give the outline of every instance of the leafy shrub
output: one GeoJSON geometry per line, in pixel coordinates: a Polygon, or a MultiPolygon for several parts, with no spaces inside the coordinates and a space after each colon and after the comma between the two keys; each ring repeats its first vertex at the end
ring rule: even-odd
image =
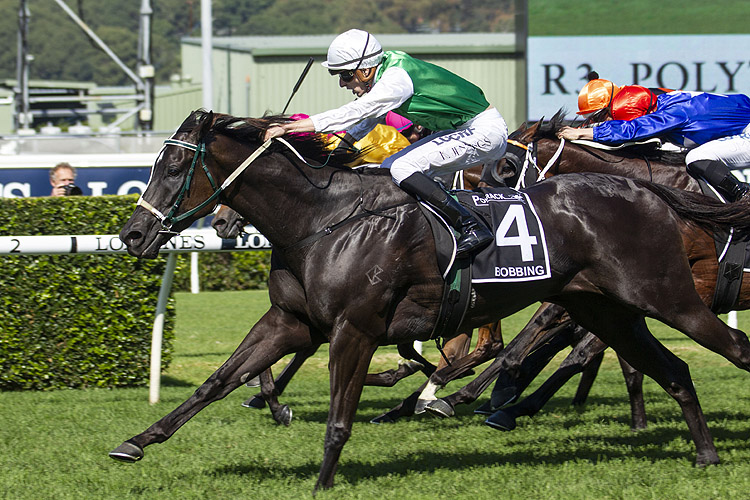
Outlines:
{"type": "MultiPolygon", "coordinates": [[[[152,260],[139,260],[127,255],[2,255],[1,260],[0,287],[3,291],[0,301],[0,389],[9,390],[99,386],[106,387],[144,385],[148,382],[151,335],[160,285],[166,262],[165,256],[152,260]]],[[[76,197],[0,199],[0,233],[7,235],[116,234],[132,212],[136,198],[132,196],[105,196],[101,197],[76,197]]],[[[165,317],[162,368],[169,365],[173,341],[174,303],[170,298],[165,317]]]]}
{"type": "MultiPolygon", "coordinates": [[[[151,335],[161,281],[166,265],[166,255],[153,260],[140,260],[127,255],[4,255],[0,256],[0,283],[3,293],[0,297],[0,389],[9,390],[99,386],[108,387],[144,385],[148,383],[151,335]]],[[[0,199],[0,234],[20,236],[33,235],[117,234],[132,213],[137,197],[121,196],[0,199]]],[[[229,253],[201,253],[199,257],[201,290],[239,290],[265,287],[270,266],[270,251],[245,251],[229,253]]],[[[162,359],[162,370],[170,363],[174,334],[174,301],[170,296],[165,317],[162,359]]],[[[179,254],[173,290],[190,290],[190,264],[188,254],[179,254]]]]}

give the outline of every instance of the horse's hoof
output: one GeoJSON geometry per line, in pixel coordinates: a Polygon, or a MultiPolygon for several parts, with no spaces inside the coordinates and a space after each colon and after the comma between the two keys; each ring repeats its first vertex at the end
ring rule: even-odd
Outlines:
{"type": "Polygon", "coordinates": [[[492,392],[491,397],[490,403],[493,409],[498,409],[503,407],[513,402],[517,399],[517,391],[516,387],[506,387],[492,392]]]}
{"type": "Polygon", "coordinates": [[[496,412],[486,419],[484,423],[489,426],[495,429],[506,431],[510,431],[516,428],[516,422],[514,417],[512,417],[505,412],[501,410],[496,412]]]}
{"type": "Polygon", "coordinates": [[[454,409],[449,403],[442,399],[438,399],[428,403],[425,408],[427,412],[438,417],[444,418],[451,417],[455,415],[454,409]]]}
{"type": "Polygon", "coordinates": [[[712,465],[717,465],[721,462],[715,450],[714,451],[701,454],[697,454],[695,465],[696,467],[701,468],[712,465]]]}
{"type": "Polygon", "coordinates": [[[394,423],[397,421],[391,417],[388,413],[386,413],[381,415],[370,420],[370,423],[375,424],[382,424],[386,423],[389,424],[394,423]]]}
{"type": "Polygon", "coordinates": [[[289,426],[292,420],[293,413],[288,405],[282,405],[279,409],[278,413],[274,417],[275,421],[279,424],[283,424],[285,426],[289,426]]]}
{"type": "Polygon", "coordinates": [[[143,458],[144,454],[143,449],[139,446],[129,441],[126,441],[108,454],[113,459],[125,462],[132,463],[136,462],[143,458]]]}
{"type": "Polygon", "coordinates": [[[260,385],[261,385],[259,376],[257,376],[247,381],[245,385],[252,388],[256,387],[260,387],[260,385]]]}
{"type": "Polygon", "coordinates": [[[264,408],[266,404],[262,398],[258,396],[253,396],[242,403],[243,407],[251,408],[260,409],[264,408]]]}
{"type": "Polygon", "coordinates": [[[473,412],[474,414],[485,415],[491,415],[497,410],[492,408],[491,401],[487,401],[487,402],[483,404],[476,408],[473,412]]]}
{"type": "Polygon", "coordinates": [[[427,405],[433,401],[437,400],[435,399],[428,400],[418,399],[414,410],[414,414],[422,414],[425,412],[427,405]]]}

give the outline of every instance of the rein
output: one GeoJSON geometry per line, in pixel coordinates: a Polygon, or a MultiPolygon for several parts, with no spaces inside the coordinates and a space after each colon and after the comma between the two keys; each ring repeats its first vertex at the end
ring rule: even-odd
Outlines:
{"type": "MultiPolygon", "coordinates": [[[[219,187],[216,183],[205,162],[206,147],[204,142],[194,144],[174,139],[168,139],[164,141],[165,147],[170,145],[184,148],[194,152],[192,162],[184,183],[174,203],[168,213],[164,215],[150,203],[146,201],[142,194],[136,206],[142,206],[160,221],[162,228],[158,233],[175,235],[180,234],[171,229],[174,224],[186,219],[198,212],[216,200],[225,189],[254,161],[268,148],[274,139],[269,139],[262,144],[235,169],[219,187]],[[204,201],[194,208],[180,215],[175,215],[190,188],[196,168],[199,163],[206,175],[213,189],[213,193],[204,201]]],[[[397,207],[409,204],[409,202],[403,202],[376,210],[369,210],[363,207],[363,194],[360,194],[359,201],[350,214],[342,220],[315,233],[283,249],[289,250],[308,245],[329,234],[343,226],[368,216],[381,216],[388,217],[385,212],[397,207]],[[361,207],[363,212],[354,216],[354,212],[361,207]]],[[[300,154],[289,142],[282,138],[275,138],[288,148],[306,165],[312,168],[322,168],[326,165],[313,165],[303,158],[300,154]]]]}

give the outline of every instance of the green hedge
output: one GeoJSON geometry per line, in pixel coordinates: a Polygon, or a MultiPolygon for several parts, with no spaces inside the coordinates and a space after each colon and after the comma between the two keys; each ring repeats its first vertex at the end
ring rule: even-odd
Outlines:
{"type": "MultiPolygon", "coordinates": [[[[250,289],[266,289],[270,267],[270,251],[209,252],[202,252],[198,254],[199,283],[201,291],[245,290],[250,289]]],[[[190,291],[190,261],[189,254],[179,254],[177,260],[178,270],[175,275],[173,288],[179,291],[190,291]]]]}
{"type": "MultiPolygon", "coordinates": [[[[2,291],[0,313],[0,389],[6,390],[130,386],[148,383],[151,336],[158,294],[166,261],[165,256],[152,260],[139,260],[127,255],[57,255],[23,256],[1,255],[0,287],[2,291]]],[[[134,209],[135,196],[107,196],[103,197],[80,197],[0,199],[0,235],[117,234],[134,209]]],[[[173,341],[174,303],[170,299],[165,318],[163,368],[170,362],[173,341]]]]}
{"type": "MultiPolygon", "coordinates": [[[[0,260],[0,358],[0,389],[4,390],[132,386],[148,383],[151,334],[159,289],[166,262],[166,255],[153,260],[140,260],[127,255],[59,255],[23,256],[1,255],[0,260]]],[[[0,235],[117,234],[134,210],[136,196],[105,196],[99,197],[22,198],[0,199],[0,235]]],[[[199,253],[200,290],[228,290],[265,288],[270,265],[270,251],[223,253],[199,253]]],[[[165,321],[162,368],[166,368],[170,362],[173,341],[174,301],[170,296],[165,321]]],[[[190,264],[188,254],[179,254],[173,290],[190,290],[190,264]]]]}

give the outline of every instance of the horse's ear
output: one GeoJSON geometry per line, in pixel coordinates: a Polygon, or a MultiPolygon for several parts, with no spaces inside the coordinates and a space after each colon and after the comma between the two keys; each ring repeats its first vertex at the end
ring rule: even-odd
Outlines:
{"type": "Polygon", "coordinates": [[[200,127],[200,133],[199,137],[204,137],[213,125],[214,119],[214,115],[213,111],[209,111],[204,114],[201,120],[200,127]]]}
{"type": "Polygon", "coordinates": [[[529,137],[533,137],[537,132],[544,121],[544,117],[542,117],[542,118],[531,126],[527,128],[526,133],[527,133],[529,137]]]}

